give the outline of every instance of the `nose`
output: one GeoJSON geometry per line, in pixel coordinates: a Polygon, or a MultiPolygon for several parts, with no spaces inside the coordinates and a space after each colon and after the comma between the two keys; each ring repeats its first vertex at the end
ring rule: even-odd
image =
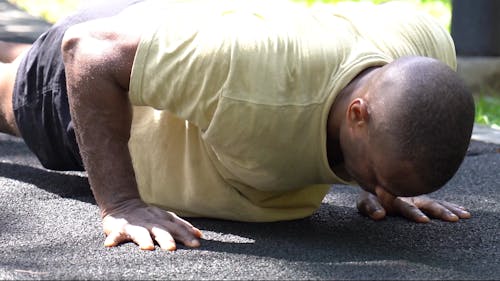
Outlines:
{"type": "Polygon", "coordinates": [[[375,188],[375,194],[384,205],[384,202],[391,202],[397,197],[387,191],[382,187],[377,185],[375,188]]]}
{"type": "Polygon", "coordinates": [[[358,185],[365,191],[366,191],[374,195],[378,195],[375,193],[375,189],[363,184],[358,185]]]}

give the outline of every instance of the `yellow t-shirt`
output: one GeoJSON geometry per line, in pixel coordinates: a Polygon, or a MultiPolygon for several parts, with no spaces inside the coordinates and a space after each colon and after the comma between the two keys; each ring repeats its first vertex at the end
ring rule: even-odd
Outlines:
{"type": "Polygon", "coordinates": [[[370,66],[383,65],[400,56],[415,54],[433,56],[454,66],[454,49],[449,35],[427,16],[412,13],[393,22],[384,9],[378,7],[362,17],[387,30],[373,34],[376,26],[359,24],[356,14],[309,10],[298,5],[273,2],[169,2],[160,23],[143,35],[135,58],[130,85],[130,98],[134,108],[134,117],[129,145],[141,196],[147,202],[186,216],[198,216],[247,221],[271,221],[300,218],[312,214],[320,205],[331,183],[345,183],[331,171],[326,155],[326,120],[335,96],[360,72],[370,66]]]}

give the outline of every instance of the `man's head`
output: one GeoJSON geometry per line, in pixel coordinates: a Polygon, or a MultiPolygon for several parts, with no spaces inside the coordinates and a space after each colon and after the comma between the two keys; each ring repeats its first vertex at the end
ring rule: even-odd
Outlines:
{"type": "Polygon", "coordinates": [[[340,140],[344,156],[346,168],[353,178],[365,189],[373,192],[378,187],[398,196],[413,196],[431,192],[441,187],[455,174],[463,160],[469,144],[474,118],[474,104],[472,96],[462,81],[452,69],[437,60],[421,57],[405,57],[397,60],[379,69],[365,81],[356,95],[352,97],[347,109],[346,118],[341,128],[341,136],[340,140]]]}

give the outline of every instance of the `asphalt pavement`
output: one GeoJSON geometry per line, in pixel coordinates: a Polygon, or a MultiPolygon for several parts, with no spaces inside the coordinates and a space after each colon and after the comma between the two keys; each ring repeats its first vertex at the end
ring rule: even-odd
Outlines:
{"type": "MultiPolygon", "coordinates": [[[[398,217],[391,217],[379,222],[374,222],[358,214],[355,207],[357,189],[335,184],[314,216],[300,220],[272,223],[245,223],[198,218],[189,220],[205,233],[201,248],[191,249],[180,246],[176,252],[154,251],[141,251],[132,242],[113,248],[103,248],[104,236],[101,229],[98,209],[92,196],[85,173],[51,171],[43,169],[21,140],[0,133],[0,279],[26,280],[31,279],[184,279],[273,279],[410,280],[500,280],[500,192],[500,139],[494,136],[499,132],[486,130],[481,133],[492,138],[472,141],[464,163],[454,178],[444,187],[430,196],[464,205],[472,212],[472,218],[454,223],[435,221],[425,224],[413,223],[398,217]]],[[[44,22],[35,20],[0,0],[0,40],[23,38],[27,43],[50,25],[44,22]],[[27,19],[16,21],[17,28],[12,31],[9,15],[27,19]]]]}

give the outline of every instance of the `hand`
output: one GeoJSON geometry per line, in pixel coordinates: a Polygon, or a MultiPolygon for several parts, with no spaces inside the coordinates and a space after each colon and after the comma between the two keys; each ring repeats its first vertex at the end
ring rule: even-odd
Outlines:
{"type": "Polygon", "coordinates": [[[470,213],[463,207],[452,203],[432,199],[426,196],[410,197],[396,197],[386,192],[377,192],[377,196],[367,192],[363,191],[358,199],[357,206],[359,212],[375,220],[380,220],[385,218],[386,214],[395,215],[401,215],[416,222],[425,223],[431,221],[428,216],[450,222],[454,222],[460,219],[466,219],[471,217],[470,213]]]}
{"type": "Polygon", "coordinates": [[[107,213],[103,219],[103,227],[104,231],[107,236],[104,245],[108,247],[116,246],[122,243],[132,241],[139,245],[142,250],[155,250],[153,239],[160,245],[161,249],[172,251],[176,249],[176,240],[189,247],[198,247],[200,244],[199,239],[202,235],[201,231],[194,227],[186,221],[180,218],[172,212],[168,212],[156,207],[147,205],[141,199],[134,199],[123,203],[119,208],[107,213]]]}

